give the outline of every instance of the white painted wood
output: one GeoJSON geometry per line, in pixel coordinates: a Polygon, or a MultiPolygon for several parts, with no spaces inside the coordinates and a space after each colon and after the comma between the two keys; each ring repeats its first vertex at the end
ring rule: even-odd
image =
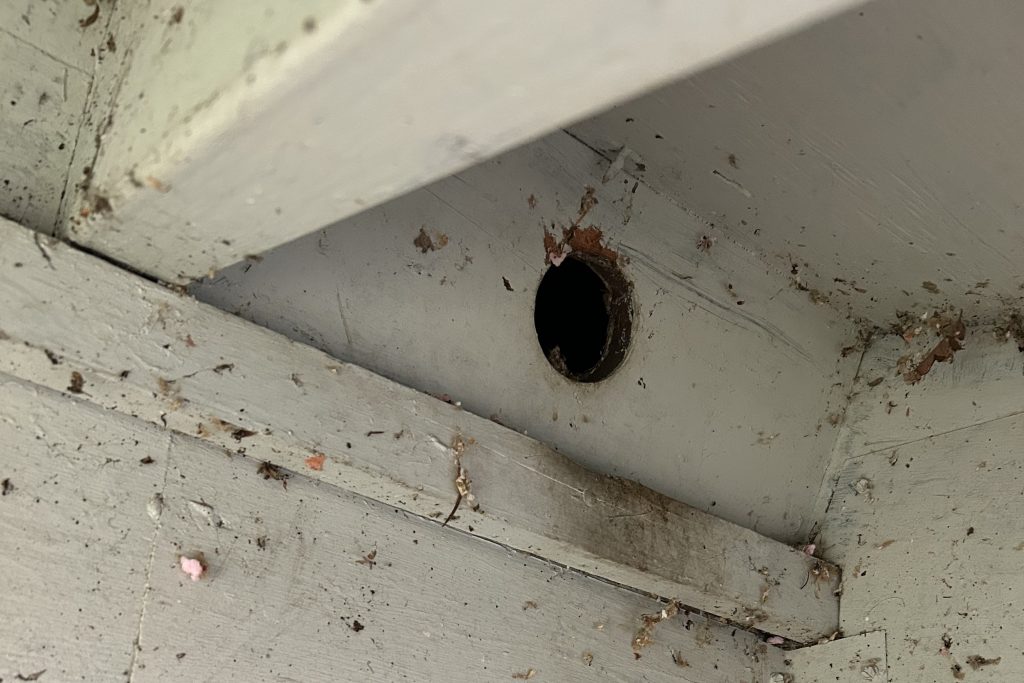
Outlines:
{"type": "Polygon", "coordinates": [[[82,3],[43,3],[29,2],[0,2],[0,113],[0,139],[5,144],[0,166],[0,215],[41,230],[52,231],[56,220],[69,164],[76,144],[78,130],[91,79],[73,39],[65,45],[66,50],[56,56],[48,52],[70,35],[83,33],[83,29],[66,25],[73,8],[75,16],[88,14],[82,3]],[[27,16],[32,25],[25,24],[21,16],[27,16]]]}
{"type": "Polygon", "coordinates": [[[785,656],[792,663],[787,671],[796,683],[889,683],[888,674],[885,631],[874,631],[787,652],[785,656]]]}
{"type": "Polygon", "coordinates": [[[635,657],[630,644],[644,614],[659,611],[661,604],[640,595],[518,553],[293,473],[286,488],[257,474],[257,462],[92,404],[0,375],[0,433],[7,453],[2,467],[16,488],[0,499],[6,552],[0,555],[0,568],[7,579],[0,633],[5,652],[0,675],[15,681],[43,670],[40,680],[399,681],[535,680],[540,681],[637,680],[712,683],[766,683],[771,649],[756,636],[689,613],[657,625],[652,644],[635,657]],[[198,582],[191,582],[178,566],[181,554],[203,554],[208,570],[198,582]]]}
{"type": "Polygon", "coordinates": [[[89,189],[70,212],[70,238],[167,281],[183,283],[355,213],[622,100],[854,4],[851,0],[789,0],[767,4],[750,0],[623,3],[609,0],[550,3],[537,0],[500,7],[468,0],[423,5],[415,1],[282,4],[271,0],[213,3],[160,0],[127,12],[118,34],[133,41],[131,59],[109,79],[116,89],[111,125],[104,130],[89,189]]]}
{"type": "Polygon", "coordinates": [[[449,395],[469,410],[531,435],[597,471],[633,479],[664,494],[780,540],[798,543],[817,519],[812,509],[859,354],[841,355],[842,348],[856,342],[856,329],[829,309],[817,306],[747,250],[723,238],[705,253],[696,247],[705,227],[681,209],[622,172],[609,171],[606,161],[561,132],[271,252],[262,261],[239,264],[193,290],[201,299],[422,391],[449,395]],[[619,372],[598,385],[573,384],[551,369],[538,344],[532,319],[536,289],[545,270],[544,229],[566,227],[575,217],[586,186],[594,187],[597,201],[585,220],[603,230],[607,244],[620,253],[625,275],[633,281],[636,311],[632,347],[619,372]],[[449,239],[446,247],[424,254],[413,243],[421,228],[449,239]]]}
{"type": "Polygon", "coordinates": [[[133,659],[133,641],[138,631],[154,527],[145,510],[146,502],[162,488],[170,433],[125,427],[127,420],[92,408],[82,411],[70,400],[54,397],[52,392],[16,382],[4,375],[0,377],[0,492],[0,537],[4,546],[0,558],[0,652],[0,680],[26,680],[42,670],[41,681],[122,680],[133,659]],[[138,461],[147,455],[157,462],[146,467],[138,461]]]}
{"type": "Polygon", "coordinates": [[[785,272],[795,263],[801,282],[822,292],[837,309],[888,327],[897,310],[922,310],[947,305],[990,322],[1009,301],[1019,301],[1024,244],[1019,238],[1021,211],[1018,188],[1024,183],[1024,166],[1012,142],[1022,138],[1024,116],[1019,29],[1024,22],[1024,5],[1008,0],[979,4],[945,0],[904,0],[869,4],[572,127],[572,132],[612,157],[625,144],[647,165],[642,176],[650,185],[713,224],[717,233],[765,254],[785,272]],[[935,293],[923,287],[924,281],[935,284],[935,293]]]}
{"type": "Polygon", "coordinates": [[[717,615],[805,642],[834,631],[838,608],[829,583],[803,589],[814,560],[801,552],[667,498],[637,484],[592,473],[534,440],[251,324],[163,289],[64,245],[36,242],[26,230],[5,222],[0,260],[0,369],[56,389],[76,387],[75,372],[82,374],[81,394],[103,405],[299,471],[414,513],[436,518],[448,515],[455,500],[455,445],[460,438],[467,446],[461,457],[481,509],[474,512],[464,505],[452,526],[642,590],[674,598],[717,615]],[[323,453],[323,471],[312,471],[306,458],[323,453]]]}
{"type": "MultiPolygon", "coordinates": [[[[1016,635],[1024,624],[1016,595],[1024,589],[1019,567],[1024,540],[1018,501],[1024,493],[1024,464],[1019,456],[1024,426],[1020,413],[1020,391],[1009,390],[1021,382],[1020,359],[1011,360],[1004,347],[989,347],[977,333],[968,335],[969,350],[933,370],[913,390],[885,384],[858,394],[848,414],[854,438],[841,440],[836,453],[840,467],[819,547],[830,560],[841,562],[845,570],[840,622],[846,634],[882,628],[888,633],[888,659],[891,681],[947,680],[1000,681],[1019,680],[1024,672],[1024,662],[1016,635]],[[897,405],[888,415],[880,415],[876,403],[886,391],[897,405]],[[975,668],[968,662],[973,657],[1002,660],[975,668]],[[977,403],[977,414],[964,404],[977,403]]],[[[892,353],[885,345],[869,351],[864,367],[885,367],[892,353]]]]}

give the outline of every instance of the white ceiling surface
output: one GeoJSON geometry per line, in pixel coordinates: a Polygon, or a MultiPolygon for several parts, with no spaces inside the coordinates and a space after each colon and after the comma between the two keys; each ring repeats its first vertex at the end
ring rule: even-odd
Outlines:
{"type": "Polygon", "coordinates": [[[1019,151],[1024,134],[1024,3],[1008,0],[980,3],[951,0],[899,0],[873,3],[612,110],[571,128],[575,135],[611,155],[625,144],[646,162],[645,182],[715,225],[716,232],[762,252],[783,269],[797,262],[801,277],[827,294],[840,309],[880,324],[891,322],[897,309],[920,311],[946,304],[984,320],[998,317],[1007,305],[1018,301],[1023,282],[1024,158],[1019,151]],[[925,281],[936,284],[937,294],[924,289],[925,281]]]}
{"type": "Polygon", "coordinates": [[[806,531],[835,433],[829,417],[843,404],[843,380],[852,377],[855,358],[840,359],[840,348],[854,339],[852,325],[789,285],[785,275],[772,271],[748,251],[722,239],[704,254],[695,245],[704,228],[675,205],[635,182],[626,172],[608,173],[609,164],[565,133],[559,133],[265,254],[263,260],[236,265],[194,290],[197,297],[414,387],[460,400],[466,409],[524,431],[596,469],[637,480],[668,495],[783,540],[794,541],[806,531]],[[575,217],[586,185],[595,186],[598,203],[584,221],[603,228],[609,244],[627,259],[624,272],[634,281],[637,309],[634,342],[624,365],[606,381],[591,385],[572,384],[554,371],[542,355],[533,327],[533,297],[545,267],[544,226],[567,226],[575,217]],[[412,244],[420,229],[449,239],[439,250],[423,254],[412,244]]]}

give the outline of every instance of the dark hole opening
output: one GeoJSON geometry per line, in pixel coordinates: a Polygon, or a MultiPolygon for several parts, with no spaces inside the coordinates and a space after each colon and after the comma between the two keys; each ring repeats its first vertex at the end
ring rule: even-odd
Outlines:
{"type": "Polygon", "coordinates": [[[624,357],[629,338],[629,284],[613,264],[596,259],[569,256],[558,266],[550,266],[538,288],[535,305],[535,326],[542,350],[551,365],[562,374],[577,381],[594,382],[606,378],[620,363],[624,357]]]}

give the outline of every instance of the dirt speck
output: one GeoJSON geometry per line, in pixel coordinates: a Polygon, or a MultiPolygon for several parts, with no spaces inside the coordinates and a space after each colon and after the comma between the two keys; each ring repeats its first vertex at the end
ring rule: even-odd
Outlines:
{"type": "Polygon", "coordinates": [[[537,204],[537,200],[534,194],[531,193],[527,198],[527,202],[528,206],[531,210],[536,208],[537,204]]]}
{"type": "Polygon", "coordinates": [[[268,461],[262,463],[256,472],[266,480],[271,479],[281,481],[284,488],[287,489],[287,479],[291,476],[286,472],[285,472],[279,467],[268,461]]]}
{"type": "Polygon", "coordinates": [[[358,633],[358,632],[362,631],[365,627],[361,622],[357,620],[353,620],[351,627],[352,630],[358,633]]]}
{"type": "MultiPolygon", "coordinates": [[[[79,20],[79,24],[80,28],[86,28],[96,23],[100,14],[100,8],[97,0],[86,0],[84,4],[93,6],[93,10],[89,16],[79,20]]],[[[34,679],[22,679],[25,680],[36,680],[34,679]]]]}
{"type": "Polygon", "coordinates": [[[510,292],[514,292],[514,290],[508,278],[503,276],[502,278],[503,284],[505,289],[510,292]]]}
{"type": "Polygon", "coordinates": [[[939,294],[940,290],[938,286],[933,282],[929,281],[923,281],[921,285],[923,289],[931,293],[935,294],[939,294]]]}
{"type": "Polygon", "coordinates": [[[181,23],[183,19],[185,8],[179,5],[173,8],[170,15],[169,21],[169,25],[177,25],[181,23]]]}
{"type": "Polygon", "coordinates": [[[702,235],[696,239],[696,248],[701,252],[709,252],[717,240],[717,238],[706,235],[702,235]]]}
{"type": "Polygon", "coordinates": [[[374,549],[364,555],[358,560],[356,560],[356,563],[369,567],[371,570],[377,563],[376,561],[377,551],[375,547],[374,549]]]}
{"type": "Polygon", "coordinates": [[[325,454],[317,452],[305,459],[305,463],[311,470],[322,471],[326,458],[325,454]]]}
{"type": "Polygon", "coordinates": [[[155,461],[153,457],[149,456],[145,456],[139,460],[140,464],[145,465],[149,465],[154,463],[155,461]]]}
{"type": "Polygon", "coordinates": [[[524,672],[516,673],[512,674],[512,679],[517,680],[529,680],[533,679],[536,675],[536,669],[530,668],[524,672]]]}
{"type": "Polygon", "coordinates": [[[728,162],[731,167],[738,170],[738,163],[736,155],[733,153],[728,154],[728,162]]]}
{"type": "Polygon", "coordinates": [[[74,370],[71,374],[69,386],[67,388],[68,391],[75,394],[82,394],[84,387],[84,379],[80,372],[74,370]]]}
{"type": "Polygon", "coordinates": [[[0,484],[0,495],[5,496],[13,492],[15,488],[13,484],[9,478],[4,478],[0,484]]]}
{"type": "Polygon", "coordinates": [[[15,679],[19,681],[34,681],[39,680],[42,675],[46,672],[46,669],[43,669],[30,674],[16,674],[15,679]]]}
{"type": "Polygon", "coordinates": [[[242,439],[250,437],[256,434],[258,432],[248,429],[239,427],[231,432],[231,437],[237,441],[241,441],[242,439]]]}
{"type": "Polygon", "coordinates": [[[305,18],[302,25],[303,30],[307,33],[315,32],[318,26],[318,23],[315,17],[311,16],[305,18]]]}
{"type": "Polygon", "coordinates": [[[447,235],[443,233],[435,233],[433,238],[421,227],[417,236],[413,241],[414,246],[416,247],[424,254],[444,248],[448,244],[449,240],[447,235]]]}
{"type": "Polygon", "coordinates": [[[587,666],[591,666],[593,662],[594,656],[590,651],[586,651],[582,653],[582,660],[587,666]]]}
{"type": "Polygon", "coordinates": [[[534,600],[525,601],[522,608],[524,611],[530,609],[538,609],[538,605],[534,600]]]}
{"type": "Polygon", "coordinates": [[[678,652],[672,652],[672,661],[679,667],[689,667],[690,665],[688,661],[678,652]]]}
{"type": "Polygon", "coordinates": [[[1001,661],[1001,657],[992,658],[988,658],[977,655],[971,655],[966,659],[967,664],[974,670],[978,670],[986,666],[995,665],[999,664],[1001,661]]]}

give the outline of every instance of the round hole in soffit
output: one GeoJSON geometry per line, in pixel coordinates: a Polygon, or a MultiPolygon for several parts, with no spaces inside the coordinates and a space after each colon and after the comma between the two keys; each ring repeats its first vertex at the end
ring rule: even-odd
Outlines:
{"type": "Polygon", "coordinates": [[[624,360],[630,342],[632,325],[631,284],[615,264],[603,258],[584,254],[574,254],[565,258],[561,265],[550,265],[539,285],[535,301],[534,322],[541,349],[552,367],[570,380],[587,383],[598,382],[610,376],[624,360]]]}

